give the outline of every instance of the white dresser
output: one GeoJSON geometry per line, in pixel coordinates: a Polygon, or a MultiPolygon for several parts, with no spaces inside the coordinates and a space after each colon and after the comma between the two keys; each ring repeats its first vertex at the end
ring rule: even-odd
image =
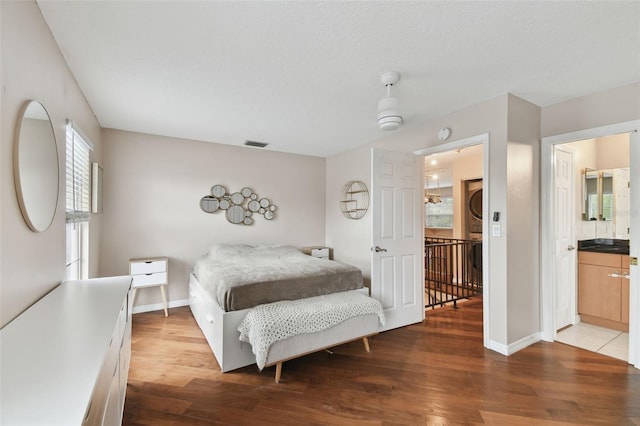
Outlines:
{"type": "Polygon", "coordinates": [[[168,316],[167,300],[165,288],[168,284],[168,257],[151,257],[149,258],[134,258],[129,260],[129,271],[133,278],[132,288],[133,290],[132,299],[135,299],[136,291],[141,288],[155,287],[159,287],[161,291],[165,316],[168,316]]]}
{"type": "Polygon", "coordinates": [[[131,307],[129,293],[132,277],[124,276],[64,282],[0,330],[0,425],[121,425],[126,390],[131,348],[131,307]]]}

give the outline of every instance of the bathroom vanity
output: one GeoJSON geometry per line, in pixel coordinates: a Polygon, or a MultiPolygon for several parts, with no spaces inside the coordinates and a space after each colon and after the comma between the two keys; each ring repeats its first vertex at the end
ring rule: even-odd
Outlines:
{"type": "Polygon", "coordinates": [[[578,311],[583,322],[623,331],[629,331],[629,240],[601,239],[579,241],[578,252],[578,311]]]}

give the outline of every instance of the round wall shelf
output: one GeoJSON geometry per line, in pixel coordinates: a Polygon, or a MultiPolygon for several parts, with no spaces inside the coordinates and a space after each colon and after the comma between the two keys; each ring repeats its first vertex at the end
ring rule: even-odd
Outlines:
{"type": "Polygon", "coordinates": [[[341,192],[340,207],[344,216],[349,219],[361,219],[366,213],[369,206],[369,192],[365,183],[360,181],[348,181],[343,187],[341,192]]]}

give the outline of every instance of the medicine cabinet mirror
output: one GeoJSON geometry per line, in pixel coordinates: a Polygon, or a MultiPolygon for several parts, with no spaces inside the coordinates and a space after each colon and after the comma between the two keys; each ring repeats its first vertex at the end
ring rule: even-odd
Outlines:
{"type": "Polygon", "coordinates": [[[583,176],[583,220],[588,221],[609,221],[622,220],[622,216],[628,216],[629,212],[628,199],[629,201],[628,173],[628,169],[624,168],[614,169],[599,170],[585,169],[583,176]]]}

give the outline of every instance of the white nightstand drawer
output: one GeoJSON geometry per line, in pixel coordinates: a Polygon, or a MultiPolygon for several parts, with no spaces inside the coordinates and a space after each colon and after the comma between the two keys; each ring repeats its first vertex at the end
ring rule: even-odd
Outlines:
{"type": "Polygon", "coordinates": [[[130,274],[134,275],[139,274],[144,274],[160,272],[167,272],[167,260],[151,260],[149,261],[131,261],[130,266],[130,274]]]}
{"type": "Polygon", "coordinates": [[[141,286],[167,284],[167,272],[156,272],[158,273],[141,274],[137,275],[133,275],[132,287],[137,287],[141,286]]]}
{"type": "Polygon", "coordinates": [[[329,248],[316,248],[311,250],[311,256],[316,257],[328,259],[329,257],[329,248]]]}

